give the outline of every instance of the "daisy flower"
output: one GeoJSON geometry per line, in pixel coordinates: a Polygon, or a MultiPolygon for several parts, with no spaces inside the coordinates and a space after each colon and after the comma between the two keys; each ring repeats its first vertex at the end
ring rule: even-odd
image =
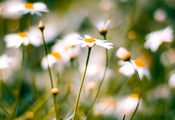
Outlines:
{"type": "Polygon", "coordinates": [[[53,52],[51,52],[51,53],[47,55],[47,58],[45,57],[42,59],[41,64],[44,69],[47,69],[48,67],[48,63],[51,68],[56,62],[62,58],[62,57],[59,53],[53,52]]]}
{"type": "Polygon", "coordinates": [[[36,14],[40,16],[42,15],[41,12],[48,12],[47,6],[43,3],[41,2],[38,2],[34,3],[30,3],[20,4],[15,6],[11,8],[11,12],[14,13],[18,12],[16,13],[22,13],[26,14],[30,13],[32,15],[36,14]]]}
{"type": "Polygon", "coordinates": [[[105,21],[107,22],[101,21],[100,21],[96,24],[95,25],[101,35],[106,35],[107,31],[107,27],[108,27],[111,21],[109,20],[105,21]]]}
{"type": "Polygon", "coordinates": [[[74,43],[77,44],[81,44],[81,47],[94,47],[96,45],[103,47],[107,49],[109,49],[114,48],[112,46],[113,44],[109,42],[105,41],[107,40],[94,39],[89,36],[90,35],[85,35],[85,38],[84,38],[80,36],[78,37],[82,40],[78,40],[78,41],[74,43]]]}
{"type": "Polygon", "coordinates": [[[173,29],[171,27],[167,27],[163,30],[157,31],[151,33],[146,36],[146,41],[144,45],[144,47],[148,49],[150,48],[152,52],[153,50],[153,52],[157,51],[158,47],[164,42],[172,42],[173,40],[173,29]]]}
{"type": "Polygon", "coordinates": [[[26,46],[30,43],[35,46],[39,46],[38,42],[36,41],[40,41],[40,37],[39,39],[38,37],[31,34],[29,34],[25,32],[20,32],[16,34],[9,34],[5,36],[5,40],[7,48],[12,47],[18,48],[21,44],[27,45],[26,46]]]}
{"type": "Polygon", "coordinates": [[[55,52],[59,52],[63,54],[64,54],[64,58],[67,60],[69,60],[73,58],[77,58],[76,57],[79,53],[79,51],[80,47],[75,45],[76,42],[80,42],[76,40],[78,39],[78,37],[75,33],[71,33],[69,34],[64,37],[63,38],[62,40],[58,40],[54,46],[52,47],[52,51],[55,52]]]}
{"type": "Polygon", "coordinates": [[[119,72],[123,74],[128,77],[132,76],[135,72],[135,71],[132,65],[133,64],[135,68],[138,72],[140,79],[143,79],[143,76],[146,76],[149,80],[150,78],[151,77],[149,72],[147,68],[146,69],[144,61],[140,60],[141,59],[137,59],[135,60],[131,60],[132,64],[128,62],[120,61],[117,63],[123,67],[121,67],[119,68],[119,72]]]}
{"type": "Polygon", "coordinates": [[[121,98],[121,99],[117,101],[116,112],[118,115],[123,116],[125,113],[126,115],[127,116],[131,115],[134,111],[137,105],[139,96],[138,94],[131,94],[127,97],[121,98]]]}

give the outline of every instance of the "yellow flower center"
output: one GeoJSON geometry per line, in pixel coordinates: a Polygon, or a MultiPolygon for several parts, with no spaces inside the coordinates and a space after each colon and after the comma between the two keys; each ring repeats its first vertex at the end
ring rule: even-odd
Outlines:
{"type": "Polygon", "coordinates": [[[139,94],[132,94],[130,95],[129,96],[129,97],[136,98],[140,97],[137,95],[139,94]]]}
{"type": "Polygon", "coordinates": [[[91,43],[97,41],[91,38],[89,38],[84,40],[84,41],[88,43],[91,43]]]}
{"type": "Polygon", "coordinates": [[[33,4],[31,3],[26,3],[25,6],[26,9],[34,9],[33,4]]]}
{"type": "Polygon", "coordinates": [[[133,62],[139,67],[144,67],[145,65],[144,61],[138,59],[133,62]]]}
{"type": "Polygon", "coordinates": [[[53,52],[49,53],[57,59],[61,59],[61,55],[60,54],[55,52],[53,52]]]}
{"type": "Polygon", "coordinates": [[[21,32],[17,33],[20,37],[27,37],[27,34],[24,32],[21,32]]]}

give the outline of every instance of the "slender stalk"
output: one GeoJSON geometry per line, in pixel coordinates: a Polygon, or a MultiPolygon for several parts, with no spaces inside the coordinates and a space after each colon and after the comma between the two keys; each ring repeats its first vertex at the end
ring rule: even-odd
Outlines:
{"type": "MultiPolygon", "coordinates": [[[[36,99],[39,95],[36,84],[36,80],[35,69],[32,58],[32,47],[30,43],[28,49],[29,47],[29,49],[28,53],[30,66],[31,68],[32,84],[33,84],[33,92],[36,99]]],[[[30,14],[28,14],[28,34],[30,32],[31,20],[30,14]]]]}
{"type": "Polygon", "coordinates": [[[123,120],[125,120],[126,115],[125,113],[122,119],[123,120]]]}
{"type": "Polygon", "coordinates": [[[36,80],[35,69],[32,58],[32,47],[30,43],[28,47],[29,47],[28,55],[29,57],[29,61],[31,69],[31,75],[32,79],[33,91],[35,98],[38,98],[39,95],[36,84],[36,80]]]}
{"type": "MultiPolygon", "coordinates": [[[[95,102],[98,96],[102,85],[105,77],[108,66],[108,50],[106,49],[105,48],[106,52],[106,61],[105,70],[101,81],[98,89],[95,97],[93,101],[91,107],[90,105],[89,111],[86,118],[87,120],[89,116],[94,104],[95,104],[95,102]]],[[[105,40],[106,40],[106,35],[103,35],[105,40]]]]}
{"type": "Polygon", "coordinates": [[[91,48],[89,48],[88,51],[87,60],[86,58],[86,63],[83,76],[81,82],[78,94],[75,107],[74,110],[74,115],[73,120],[75,120],[75,118],[78,107],[79,100],[81,92],[83,85],[85,77],[88,64],[90,56],[91,50],[91,48]]]}
{"type": "Polygon", "coordinates": [[[2,71],[0,71],[0,75],[1,73],[0,78],[1,76],[0,81],[0,85],[1,83],[0,88],[1,86],[0,91],[0,102],[2,99],[3,94],[2,89],[3,91],[2,86],[3,86],[2,83],[3,80],[2,71]]]}
{"type": "Polygon", "coordinates": [[[11,116],[2,104],[0,102],[0,107],[4,110],[10,119],[10,120],[14,120],[13,119],[11,116]]]}
{"type": "Polygon", "coordinates": [[[135,68],[132,62],[129,60],[129,61],[133,67],[136,75],[139,83],[140,85],[140,91],[139,95],[138,102],[134,111],[130,119],[131,120],[132,120],[138,109],[140,102],[140,97],[142,92],[141,88],[142,89],[141,81],[137,70],[135,68]]]}
{"type": "Polygon", "coordinates": [[[16,116],[15,110],[16,112],[18,111],[14,109],[18,109],[18,106],[20,97],[20,93],[22,85],[23,73],[24,63],[25,51],[25,47],[26,46],[22,45],[23,46],[23,50],[22,61],[20,71],[20,76],[18,86],[17,90],[18,89],[15,103],[13,107],[12,108],[12,115],[15,116],[16,116]]]}
{"type": "MultiPolygon", "coordinates": [[[[40,29],[42,33],[43,42],[45,50],[45,53],[48,65],[49,76],[50,76],[51,87],[54,88],[52,76],[51,71],[49,64],[49,62],[47,58],[48,53],[47,48],[45,41],[43,29],[40,29]]],[[[57,108],[56,95],[53,94],[54,105],[55,109],[56,117],[57,120],[59,119],[58,116],[57,110],[58,112],[57,108]]]]}

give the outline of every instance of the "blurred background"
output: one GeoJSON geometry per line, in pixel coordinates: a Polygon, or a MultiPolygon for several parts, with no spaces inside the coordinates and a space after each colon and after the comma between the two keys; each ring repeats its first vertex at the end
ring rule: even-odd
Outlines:
{"type": "MultiPolygon", "coordinates": [[[[145,77],[141,80],[142,86],[141,102],[137,111],[134,117],[135,120],[175,120],[175,72],[175,42],[161,44],[158,49],[154,52],[144,47],[147,35],[152,32],[162,30],[169,26],[174,30],[175,28],[175,0],[27,0],[0,0],[0,55],[6,54],[12,58],[12,62],[8,68],[0,70],[1,74],[0,97],[0,102],[13,117],[11,112],[15,103],[18,89],[18,85],[22,56],[22,45],[18,48],[7,48],[4,40],[6,35],[21,32],[28,31],[28,14],[11,13],[9,10],[10,7],[22,3],[29,3],[42,2],[46,4],[49,11],[48,13],[42,13],[42,16],[35,15],[30,15],[30,32],[38,37],[42,40],[40,31],[37,24],[42,20],[45,25],[44,33],[49,53],[52,51],[54,45],[59,41],[65,39],[65,36],[76,33],[82,36],[89,35],[94,38],[103,39],[95,26],[99,21],[112,20],[108,26],[107,41],[113,43],[113,49],[109,50],[109,64],[106,76],[98,97],[94,105],[91,115],[89,119],[94,120],[121,120],[126,113],[126,120],[130,118],[136,106],[138,99],[139,84],[135,75],[127,76],[119,72],[120,67],[119,60],[116,56],[116,52],[119,47],[125,47],[131,54],[131,59],[142,59],[150,74],[150,78],[145,77]]],[[[42,67],[41,61],[46,54],[42,43],[38,46],[32,46],[32,54],[29,56],[26,51],[24,64],[22,84],[18,108],[15,108],[16,114],[14,119],[55,120],[54,106],[50,90],[51,89],[48,71],[42,67]],[[35,74],[36,80],[36,85],[37,93],[34,89],[32,81],[32,70],[35,74]],[[29,57],[32,59],[34,67],[34,72],[30,64],[29,57]]],[[[76,57],[67,61],[60,61],[55,65],[52,66],[52,74],[55,86],[61,90],[57,97],[57,101],[59,110],[58,112],[60,119],[66,119],[66,116],[74,107],[79,88],[85,65],[87,53],[87,48],[78,48],[78,52],[76,57]]],[[[97,46],[93,47],[85,80],[79,104],[77,119],[83,120],[85,119],[96,93],[104,72],[105,62],[105,49],[97,46]]],[[[0,108],[0,120],[8,120],[9,116],[0,108]]]]}

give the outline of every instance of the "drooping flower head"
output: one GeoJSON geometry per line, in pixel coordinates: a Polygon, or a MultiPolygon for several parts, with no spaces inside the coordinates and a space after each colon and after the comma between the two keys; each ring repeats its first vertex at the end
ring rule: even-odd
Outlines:
{"type": "Polygon", "coordinates": [[[75,44],[81,44],[81,47],[94,47],[96,45],[103,47],[107,49],[109,49],[114,48],[112,46],[113,44],[109,42],[108,42],[105,40],[96,39],[92,38],[88,35],[85,35],[85,38],[84,38],[80,36],[79,35],[80,40],[77,40],[79,41],[75,44]]]}
{"type": "Polygon", "coordinates": [[[15,12],[14,13],[18,12],[21,13],[19,12],[26,14],[30,13],[32,15],[36,14],[40,16],[42,15],[41,12],[48,12],[48,10],[46,4],[45,4],[41,2],[37,2],[35,3],[30,3],[20,4],[15,6],[11,8],[11,12],[15,12]]]}
{"type": "Polygon", "coordinates": [[[96,24],[95,25],[101,35],[106,35],[107,33],[107,28],[109,25],[111,21],[109,20],[105,21],[107,22],[103,21],[100,21],[96,24]]]}
{"type": "Polygon", "coordinates": [[[155,52],[163,42],[172,42],[173,40],[173,29],[170,27],[166,27],[165,29],[158,31],[153,32],[147,35],[146,37],[146,41],[144,45],[144,47],[148,49],[149,49],[150,47],[151,51],[155,52]]]}
{"type": "Polygon", "coordinates": [[[117,57],[124,61],[129,61],[131,59],[131,55],[130,52],[125,49],[126,48],[121,47],[117,50],[116,55],[117,57]]]}

